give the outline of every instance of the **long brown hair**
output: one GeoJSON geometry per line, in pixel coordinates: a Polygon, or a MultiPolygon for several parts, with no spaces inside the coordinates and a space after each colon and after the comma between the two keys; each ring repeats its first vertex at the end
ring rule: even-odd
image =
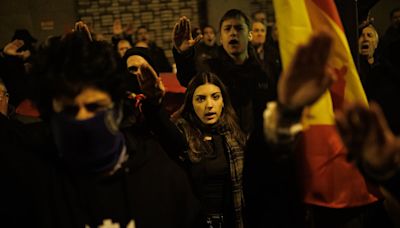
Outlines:
{"type": "Polygon", "coordinates": [[[198,159],[192,159],[195,157],[201,159],[202,155],[198,147],[203,144],[203,139],[202,137],[203,133],[200,126],[204,125],[195,113],[192,101],[195,90],[200,86],[206,84],[212,84],[220,88],[224,104],[221,116],[217,123],[222,123],[222,124],[226,130],[230,131],[233,136],[241,146],[244,146],[246,142],[246,136],[240,128],[237,117],[231,102],[229,95],[225,86],[218,76],[210,72],[201,72],[194,77],[188,84],[183,104],[172,116],[172,120],[176,122],[183,118],[187,124],[185,135],[188,141],[188,145],[191,152],[189,154],[192,161],[198,159]],[[190,154],[191,153],[197,153],[195,154],[190,154]]]}

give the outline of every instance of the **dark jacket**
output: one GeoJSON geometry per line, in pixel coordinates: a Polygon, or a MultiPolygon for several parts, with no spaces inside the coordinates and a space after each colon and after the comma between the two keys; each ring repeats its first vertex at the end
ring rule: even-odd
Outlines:
{"type": "MultiPolygon", "coordinates": [[[[276,100],[277,83],[263,69],[255,54],[253,49],[249,48],[249,58],[241,65],[236,65],[221,46],[218,52],[218,56],[208,61],[209,70],[219,76],[227,87],[234,108],[239,118],[240,125],[244,131],[250,135],[244,152],[243,185],[245,204],[245,227],[264,227],[268,224],[273,224],[273,227],[297,227],[300,215],[298,208],[299,202],[296,189],[295,177],[291,143],[287,145],[273,145],[265,141],[263,131],[263,112],[268,101],[276,100]]],[[[187,53],[181,54],[173,50],[178,72],[177,76],[182,86],[186,86],[192,77],[197,73],[193,58],[193,49],[187,53]]]]}
{"type": "Polygon", "coordinates": [[[192,227],[197,217],[199,205],[193,194],[186,175],[181,168],[169,159],[159,144],[151,134],[139,128],[128,128],[124,132],[129,158],[117,172],[110,176],[91,174],[82,174],[76,175],[67,171],[57,156],[50,132],[44,124],[34,131],[38,134],[46,135],[44,142],[36,141],[37,146],[33,147],[25,142],[26,132],[34,132],[20,128],[0,114],[0,135],[5,137],[0,140],[2,148],[0,157],[3,164],[0,169],[2,185],[0,212],[4,227],[86,227],[97,227],[109,221],[124,227],[133,222],[139,228],[156,227],[192,227]]]}
{"type": "MultiPolygon", "coordinates": [[[[249,58],[241,65],[235,64],[229,55],[225,51],[223,47],[219,47],[218,56],[207,61],[208,66],[208,70],[219,76],[227,88],[234,108],[239,119],[240,125],[243,131],[248,134],[252,132],[255,125],[262,125],[262,114],[266,106],[266,101],[276,100],[276,84],[265,72],[262,68],[259,61],[255,56],[253,49],[249,49],[249,58]]],[[[182,86],[186,86],[194,75],[198,72],[195,66],[194,53],[193,49],[183,54],[178,53],[176,49],[173,49],[173,52],[178,71],[177,78],[182,86]]]]}
{"type": "Polygon", "coordinates": [[[149,44],[149,48],[148,49],[151,59],[154,61],[156,69],[160,72],[172,72],[172,67],[168,59],[165,54],[164,50],[160,47],[157,46],[156,43],[153,42],[149,44]]]}

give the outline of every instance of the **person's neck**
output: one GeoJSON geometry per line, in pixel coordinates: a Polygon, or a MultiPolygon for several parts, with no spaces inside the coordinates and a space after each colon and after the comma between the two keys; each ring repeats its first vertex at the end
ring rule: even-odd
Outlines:
{"type": "Polygon", "coordinates": [[[374,62],[374,57],[372,56],[368,56],[367,60],[370,65],[372,65],[374,62]]]}
{"type": "Polygon", "coordinates": [[[232,59],[235,64],[240,65],[244,64],[244,63],[249,57],[247,50],[246,52],[242,53],[238,55],[233,55],[229,54],[229,55],[232,59]]]}

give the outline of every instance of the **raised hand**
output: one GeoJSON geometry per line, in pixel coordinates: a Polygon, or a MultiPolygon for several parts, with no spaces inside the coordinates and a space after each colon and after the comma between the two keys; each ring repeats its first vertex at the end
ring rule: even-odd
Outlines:
{"type": "Polygon", "coordinates": [[[157,103],[161,103],[163,96],[164,98],[165,92],[165,88],[161,80],[162,79],[157,76],[157,74],[151,66],[147,64],[142,64],[140,67],[139,73],[137,75],[141,89],[146,98],[157,102],[157,103]]]}
{"type": "Polygon", "coordinates": [[[198,35],[194,40],[191,33],[191,25],[190,20],[186,17],[184,16],[180,18],[178,23],[176,23],[173,29],[173,33],[172,38],[174,47],[176,48],[178,52],[182,53],[188,50],[202,39],[202,35],[198,35]]]}
{"type": "Polygon", "coordinates": [[[3,50],[3,53],[10,56],[13,56],[21,58],[24,60],[28,58],[31,54],[29,50],[22,51],[18,51],[18,49],[22,47],[24,45],[24,41],[22,40],[16,39],[6,45],[3,50]]]}
{"type": "Polygon", "coordinates": [[[75,26],[74,30],[77,31],[81,31],[85,33],[88,37],[90,41],[93,41],[89,28],[83,21],[79,21],[75,23],[75,26]]]}
{"type": "Polygon", "coordinates": [[[332,45],[332,37],[326,32],[321,32],[312,36],[307,44],[299,46],[296,52],[293,60],[286,71],[282,72],[278,85],[278,101],[288,109],[298,109],[311,104],[317,100],[332,84],[337,79],[332,69],[328,65],[328,59],[332,45]]]}
{"type": "Polygon", "coordinates": [[[341,112],[336,112],[336,121],[338,129],[343,141],[347,148],[349,160],[354,160],[363,166],[364,170],[373,177],[384,178],[390,177],[398,168],[400,164],[400,140],[394,136],[388,125],[382,112],[378,105],[372,102],[369,109],[361,104],[353,104],[345,107],[345,109],[341,112]]]}

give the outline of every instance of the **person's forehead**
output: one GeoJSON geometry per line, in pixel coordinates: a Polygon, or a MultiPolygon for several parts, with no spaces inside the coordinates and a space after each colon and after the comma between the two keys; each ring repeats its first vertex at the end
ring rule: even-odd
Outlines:
{"type": "Polygon", "coordinates": [[[99,100],[110,100],[110,95],[106,92],[102,90],[96,88],[88,87],[90,88],[83,89],[80,94],[77,95],[75,100],[78,102],[91,102],[99,100]]]}
{"type": "Polygon", "coordinates": [[[141,56],[137,55],[133,55],[129,57],[128,56],[127,63],[128,67],[133,66],[138,66],[144,64],[148,64],[148,62],[141,56]]]}
{"type": "Polygon", "coordinates": [[[213,33],[214,31],[212,28],[208,27],[204,28],[204,30],[205,34],[206,32],[209,33],[213,33]]]}
{"type": "Polygon", "coordinates": [[[243,17],[238,17],[240,18],[229,18],[223,21],[222,26],[233,25],[238,25],[247,26],[247,25],[243,17]]]}
{"type": "Polygon", "coordinates": [[[254,22],[253,25],[253,29],[257,28],[258,29],[265,29],[265,27],[263,23],[259,22],[254,22]]]}
{"type": "Polygon", "coordinates": [[[147,29],[145,28],[140,28],[139,30],[138,28],[138,33],[147,33],[147,29]]]}
{"type": "Polygon", "coordinates": [[[111,102],[111,96],[106,92],[97,88],[93,87],[89,87],[82,89],[82,90],[79,94],[74,97],[62,97],[56,98],[60,104],[83,104],[95,102],[100,101],[107,102],[111,102]]]}
{"type": "Polygon", "coordinates": [[[195,97],[197,95],[207,95],[216,93],[220,93],[221,91],[219,87],[213,84],[207,83],[208,84],[204,84],[197,87],[194,93],[195,97]]]}
{"type": "Polygon", "coordinates": [[[257,12],[259,13],[256,13],[254,17],[257,19],[262,19],[260,18],[265,19],[266,18],[266,14],[262,12],[257,12]]]}
{"type": "Polygon", "coordinates": [[[375,34],[376,32],[377,31],[373,28],[369,26],[367,27],[365,27],[362,31],[363,34],[375,34]]]}
{"type": "Polygon", "coordinates": [[[363,32],[370,33],[370,32],[374,32],[374,29],[370,27],[367,27],[363,29],[363,32]]]}
{"type": "Polygon", "coordinates": [[[126,47],[127,46],[131,46],[129,42],[125,40],[121,41],[117,44],[120,46],[126,47]]]}

